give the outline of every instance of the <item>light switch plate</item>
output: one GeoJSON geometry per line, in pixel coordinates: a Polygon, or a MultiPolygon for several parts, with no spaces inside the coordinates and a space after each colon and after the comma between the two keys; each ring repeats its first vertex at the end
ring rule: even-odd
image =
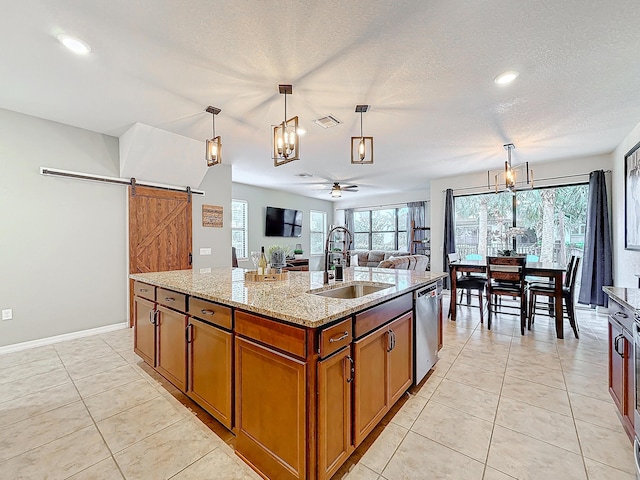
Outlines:
{"type": "Polygon", "coordinates": [[[2,320],[11,320],[12,318],[12,309],[3,309],[2,312],[2,320]]]}
{"type": "Polygon", "coordinates": [[[200,248],[200,255],[211,255],[212,253],[212,249],[210,248],[200,248]]]}

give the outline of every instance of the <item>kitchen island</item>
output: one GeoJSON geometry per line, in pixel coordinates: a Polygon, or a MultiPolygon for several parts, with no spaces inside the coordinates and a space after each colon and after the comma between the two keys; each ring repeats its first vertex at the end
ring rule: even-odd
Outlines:
{"type": "Polygon", "coordinates": [[[355,267],[346,269],[343,282],[323,286],[323,272],[289,272],[289,280],[277,282],[245,282],[244,269],[221,268],[202,274],[188,270],[130,275],[134,281],[134,349],[145,361],[236,434],[235,452],[266,479],[329,479],[413,383],[414,362],[413,343],[413,291],[445,278],[441,273],[355,267]],[[355,298],[334,298],[316,294],[355,284],[377,291],[355,298]]]}

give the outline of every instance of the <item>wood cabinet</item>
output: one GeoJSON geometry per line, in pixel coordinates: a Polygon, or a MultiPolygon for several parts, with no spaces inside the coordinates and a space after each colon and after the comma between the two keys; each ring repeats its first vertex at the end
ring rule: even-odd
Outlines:
{"type": "Polygon", "coordinates": [[[354,362],[351,353],[351,347],[346,347],[332,356],[318,362],[318,480],[329,479],[349,457],[354,449],[351,432],[352,393],[351,384],[353,380],[354,368],[354,362]]]}
{"type": "Polygon", "coordinates": [[[355,342],[353,346],[355,367],[354,390],[354,441],[356,448],[378,423],[391,407],[409,387],[413,382],[412,313],[409,312],[378,330],[355,342]]]}
{"type": "Polygon", "coordinates": [[[609,358],[609,391],[620,414],[624,428],[632,441],[634,437],[635,393],[634,355],[634,349],[632,331],[634,327],[632,314],[625,308],[610,300],[609,310],[613,313],[609,316],[608,328],[609,358]]]}
{"type": "Polygon", "coordinates": [[[236,450],[238,454],[257,469],[273,478],[285,480],[306,478],[307,431],[306,424],[307,417],[306,404],[306,363],[293,357],[241,337],[237,337],[235,343],[235,373],[236,423],[236,450]]]}
{"type": "Polygon", "coordinates": [[[187,395],[228,428],[232,429],[232,372],[233,338],[232,333],[190,317],[187,328],[187,374],[188,382],[186,391],[187,395]]]}
{"type": "Polygon", "coordinates": [[[156,348],[155,325],[156,321],[155,312],[155,303],[140,297],[135,297],[133,302],[134,308],[134,352],[140,356],[143,360],[151,366],[155,367],[156,348]]]}
{"type": "Polygon", "coordinates": [[[157,306],[157,319],[156,323],[157,335],[156,370],[182,391],[186,391],[186,329],[188,316],[181,312],[177,312],[161,306],[157,306]]]}

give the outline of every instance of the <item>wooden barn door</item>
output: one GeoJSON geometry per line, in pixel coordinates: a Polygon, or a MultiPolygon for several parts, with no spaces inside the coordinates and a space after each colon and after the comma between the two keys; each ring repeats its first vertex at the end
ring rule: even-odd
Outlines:
{"type": "MultiPolygon", "coordinates": [[[[148,187],[129,187],[129,257],[130,273],[141,273],[174,270],[192,269],[192,206],[190,193],[166,190],[148,187]]],[[[130,325],[133,325],[133,281],[130,279],[130,325]]]]}

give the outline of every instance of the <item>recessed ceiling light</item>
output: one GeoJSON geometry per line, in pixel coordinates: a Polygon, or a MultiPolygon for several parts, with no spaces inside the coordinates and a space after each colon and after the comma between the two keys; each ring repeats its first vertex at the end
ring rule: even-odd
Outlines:
{"type": "Polygon", "coordinates": [[[518,77],[519,73],[520,72],[514,71],[509,71],[501,74],[497,76],[494,80],[495,83],[499,85],[504,85],[508,84],[512,82],[518,77]]]}
{"type": "Polygon", "coordinates": [[[85,42],[75,37],[65,34],[58,34],[57,38],[65,47],[74,53],[80,55],[86,55],[91,52],[91,47],[85,42]]]}

